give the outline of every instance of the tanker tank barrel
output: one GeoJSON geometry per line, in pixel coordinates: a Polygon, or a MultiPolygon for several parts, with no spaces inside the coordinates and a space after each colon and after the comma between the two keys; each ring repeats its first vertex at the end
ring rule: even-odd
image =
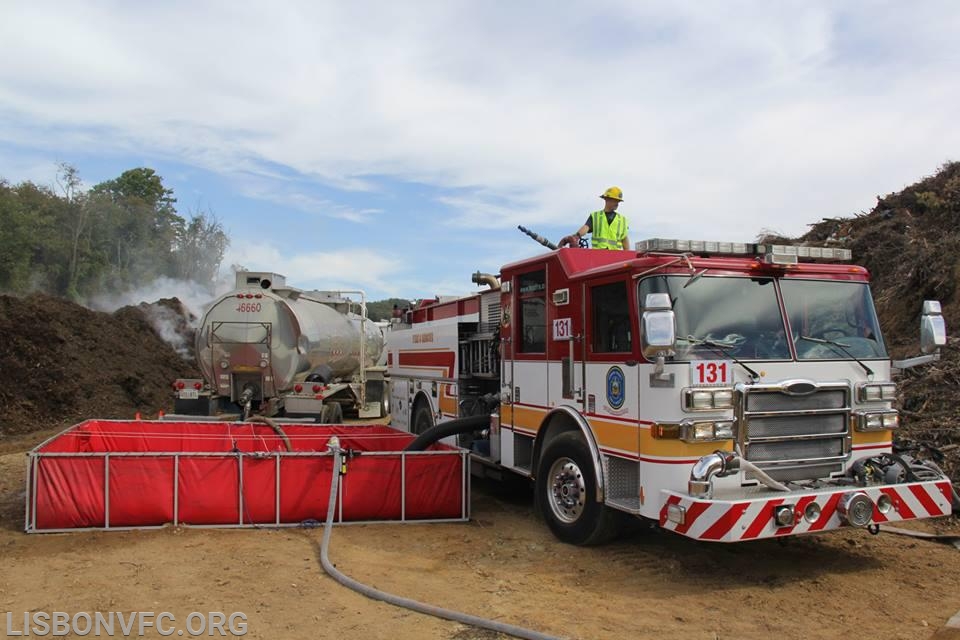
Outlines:
{"type": "Polygon", "coordinates": [[[522,232],[530,237],[542,245],[552,250],[556,250],[559,248],[555,244],[545,238],[521,225],[518,225],[518,229],[522,232]]]}

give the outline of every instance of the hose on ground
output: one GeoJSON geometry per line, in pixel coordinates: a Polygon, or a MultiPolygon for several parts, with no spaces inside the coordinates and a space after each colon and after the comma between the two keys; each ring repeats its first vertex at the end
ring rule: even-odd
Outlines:
{"type": "Polygon", "coordinates": [[[351,578],[337,570],[329,560],[328,551],[332,528],[341,464],[341,449],[337,446],[331,446],[334,457],[330,494],[320,553],[320,559],[324,570],[340,584],[372,599],[381,601],[421,613],[504,634],[518,638],[533,640],[559,640],[555,637],[515,626],[431,605],[378,590],[351,578]]]}
{"type": "Polygon", "coordinates": [[[403,451],[422,451],[435,442],[445,437],[462,433],[467,433],[488,427],[490,423],[490,415],[481,415],[456,419],[433,426],[419,435],[406,447],[403,451]]]}

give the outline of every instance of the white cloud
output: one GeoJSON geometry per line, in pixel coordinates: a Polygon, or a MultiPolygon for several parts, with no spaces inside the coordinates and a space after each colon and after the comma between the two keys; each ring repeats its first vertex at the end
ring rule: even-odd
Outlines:
{"type": "MultiPolygon", "coordinates": [[[[795,235],[823,216],[848,215],[872,206],[873,198],[928,174],[960,148],[954,105],[960,103],[959,13],[953,1],[840,5],[830,2],[637,3],[630,0],[596,2],[491,4],[434,2],[287,2],[260,6],[221,2],[142,4],[17,3],[7,8],[0,29],[0,58],[20,62],[0,67],[0,115],[13,126],[0,129],[0,139],[68,153],[70,147],[128,153],[143,150],[217,171],[231,178],[242,195],[355,223],[384,217],[380,207],[356,204],[401,182],[428,185],[440,206],[452,212],[431,226],[507,230],[521,223],[537,230],[574,230],[598,203],[596,194],[614,183],[624,188],[632,236],[675,235],[744,239],[767,227],[795,235]]],[[[369,252],[293,255],[235,237],[237,260],[388,290],[432,280],[399,281],[391,248],[404,239],[368,237],[369,252]]],[[[486,259],[480,250],[454,258],[486,259]]]]}
{"type": "Polygon", "coordinates": [[[313,196],[298,190],[298,185],[282,178],[267,181],[261,176],[251,176],[240,184],[240,190],[243,195],[254,199],[283,205],[318,216],[333,218],[358,223],[368,222],[383,211],[373,208],[358,209],[323,198],[313,196]]]}
{"type": "Polygon", "coordinates": [[[286,277],[287,284],[303,289],[334,290],[364,290],[378,299],[399,293],[391,282],[391,277],[402,272],[402,263],[375,250],[342,250],[303,252],[296,253],[268,243],[254,240],[242,240],[232,243],[222,264],[240,266],[250,270],[277,273],[286,277]]]}

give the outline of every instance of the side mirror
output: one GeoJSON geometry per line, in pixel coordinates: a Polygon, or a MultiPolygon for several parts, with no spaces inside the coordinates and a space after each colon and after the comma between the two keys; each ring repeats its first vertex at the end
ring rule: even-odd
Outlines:
{"type": "Polygon", "coordinates": [[[923,353],[928,354],[934,352],[946,344],[946,329],[944,319],[942,315],[940,302],[935,300],[928,300],[923,302],[923,311],[921,319],[920,335],[921,349],[923,353]]]}
{"type": "Polygon", "coordinates": [[[642,352],[645,358],[651,360],[661,356],[673,355],[676,340],[675,315],[669,295],[665,293],[652,293],[646,295],[643,305],[643,310],[641,318],[640,336],[642,352]]]}

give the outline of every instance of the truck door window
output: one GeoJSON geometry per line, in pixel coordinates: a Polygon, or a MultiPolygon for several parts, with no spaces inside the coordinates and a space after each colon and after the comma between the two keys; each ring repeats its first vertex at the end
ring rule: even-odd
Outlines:
{"type": "Polygon", "coordinates": [[[523,353],[544,353],[546,345],[546,294],[545,271],[542,270],[518,276],[519,312],[519,320],[517,324],[521,333],[519,337],[519,351],[523,353]]]}
{"type": "Polygon", "coordinates": [[[630,319],[626,283],[620,282],[591,287],[592,323],[591,332],[592,348],[595,353],[624,352],[632,352],[630,319]]]}

